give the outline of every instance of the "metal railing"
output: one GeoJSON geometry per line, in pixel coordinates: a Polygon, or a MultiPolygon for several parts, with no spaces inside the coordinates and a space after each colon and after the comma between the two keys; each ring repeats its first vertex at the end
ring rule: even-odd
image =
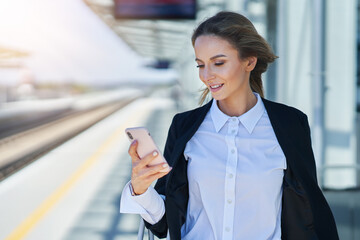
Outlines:
{"type": "Polygon", "coordinates": [[[349,188],[344,188],[344,190],[347,189],[356,189],[360,188],[360,164],[326,164],[319,168],[317,172],[318,174],[319,186],[320,184],[321,188],[325,188],[327,189],[326,185],[324,183],[324,178],[327,171],[330,170],[334,171],[335,170],[352,170],[356,171],[355,175],[356,175],[355,179],[354,186],[353,186],[349,188]]]}
{"type": "MultiPolygon", "coordinates": [[[[138,233],[138,238],[136,239],[140,240],[143,240],[145,233],[145,224],[143,219],[141,217],[140,221],[138,233]]],[[[154,236],[152,232],[149,229],[148,232],[148,239],[150,240],[154,240],[154,236]]]]}

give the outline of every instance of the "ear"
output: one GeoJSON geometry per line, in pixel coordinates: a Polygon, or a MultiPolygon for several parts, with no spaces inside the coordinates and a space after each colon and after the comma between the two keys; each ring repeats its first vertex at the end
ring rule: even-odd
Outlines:
{"type": "Polygon", "coordinates": [[[251,56],[247,58],[247,62],[246,69],[247,71],[251,71],[255,68],[257,61],[257,57],[253,56],[251,56]]]}

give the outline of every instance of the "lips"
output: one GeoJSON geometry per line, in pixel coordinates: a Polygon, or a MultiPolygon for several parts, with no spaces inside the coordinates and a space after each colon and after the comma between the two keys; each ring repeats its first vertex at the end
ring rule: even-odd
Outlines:
{"type": "Polygon", "coordinates": [[[210,86],[210,88],[215,89],[220,87],[224,85],[225,84],[216,84],[218,85],[214,85],[210,86]]]}
{"type": "Polygon", "coordinates": [[[214,92],[215,92],[221,89],[221,87],[225,84],[214,84],[216,85],[211,85],[209,86],[211,91],[214,92]]]}

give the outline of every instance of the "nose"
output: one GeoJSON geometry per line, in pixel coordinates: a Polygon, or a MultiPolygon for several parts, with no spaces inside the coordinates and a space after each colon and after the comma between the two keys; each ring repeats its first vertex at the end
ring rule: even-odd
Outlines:
{"type": "Polygon", "coordinates": [[[203,76],[201,76],[203,80],[204,81],[208,81],[213,79],[214,78],[214,74],[212,70],[209,68],[208,67],[204,67],[204,68],[201,75],[203,76]]]}

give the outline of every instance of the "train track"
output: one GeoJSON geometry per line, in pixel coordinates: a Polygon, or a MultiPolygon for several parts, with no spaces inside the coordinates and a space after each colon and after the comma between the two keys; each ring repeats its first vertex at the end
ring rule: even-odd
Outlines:
{"type": "Polygon", "coordinates": [[[90,127],[136,99],[136,98],[125,100],[120,101],[122,102],[113,102],[84,111],[73,113],[62,118],[22,132],[2,139],[0,141],[0,181],[32,162],[44,154],[90,127]]]}
{"type": "Polygon", "coordinates": [[[17,116],[12,116],[0,120],[0,141],[2,139],[25,131],[45,124],[59,119],[64,117],[75,112],[76,111],[68,107],[63,109],[50,111],[36,111],[29,113],[24,113],[17,116]]]}

